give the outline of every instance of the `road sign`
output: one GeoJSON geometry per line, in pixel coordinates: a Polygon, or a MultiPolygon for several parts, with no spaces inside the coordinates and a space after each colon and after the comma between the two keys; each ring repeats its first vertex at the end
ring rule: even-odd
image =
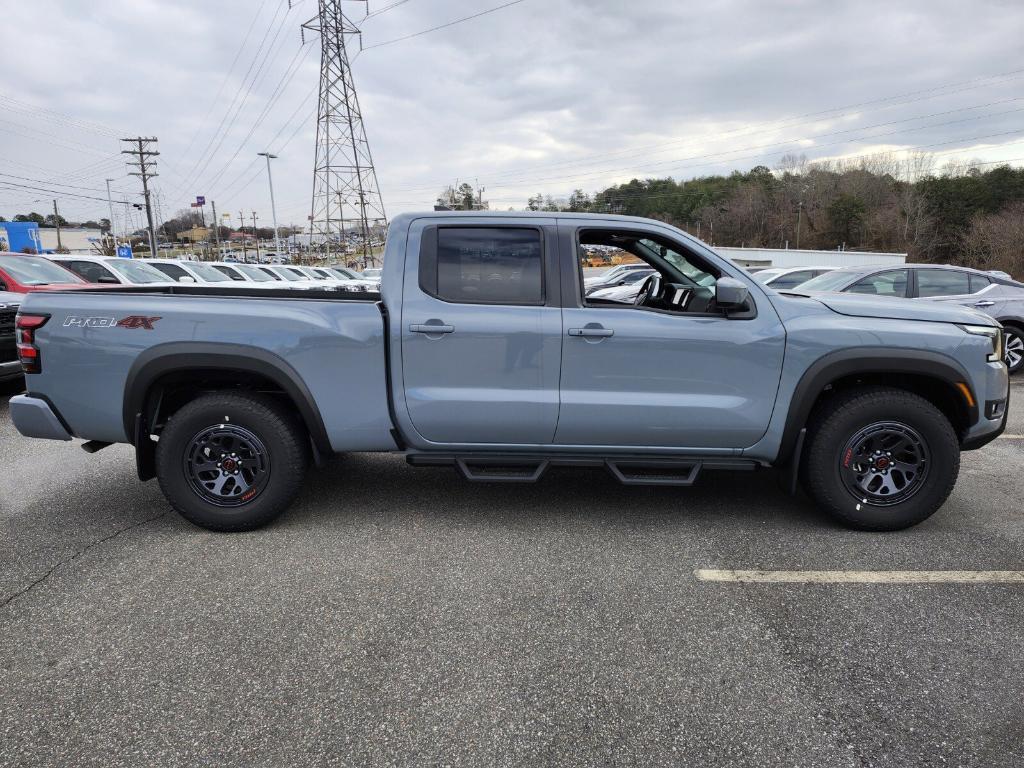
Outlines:
{"type": "Polygon", "coordinates": [[[205,204],[205,197],[203,196],[197,196],[196,199],[198,206],[204,206],[205,204]]]}
{"type": "Polygon", "coordinates": [[[128,245],[118,245],[116,251],[117,257],[122,258],[126,258],[131,259],[133,256],[132,246],[128,245]]]}

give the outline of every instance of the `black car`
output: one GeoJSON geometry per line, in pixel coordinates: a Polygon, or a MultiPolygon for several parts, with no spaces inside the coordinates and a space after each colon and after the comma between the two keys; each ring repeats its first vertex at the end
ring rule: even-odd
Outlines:
{"type": "Polygon", "coordinates": [[[15,319],[22,295],[13,293],[0,291],[0,383],[22,378],[22,368],[17,355],[15,336],[15,319]]]}

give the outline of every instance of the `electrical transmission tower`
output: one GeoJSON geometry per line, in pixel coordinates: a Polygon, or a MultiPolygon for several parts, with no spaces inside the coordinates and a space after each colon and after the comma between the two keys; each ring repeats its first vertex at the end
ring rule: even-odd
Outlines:
{"type": "Polygon", "coordinates": [[[157,241],[150,190],[148,184],[149,180],[158,176],[153,170],[156,166],[156,161],[152,159],[161,153],[149,147],[158,141],[156,137],[151,138],[138,137],[121,139],[130,145],[132,149],[123,150],[122,154],[134,156],[126,162],[130,167],[135,168],[129,175],[140,177],[142,181],[148,225],[148,229],[150,245],[150,256],[154,258],[157,256],[157,241]]]}
{"type": "Polygon", "coordinates": [[[346,225],[354,226],[361,240],[360,250],[364,268],[372,262],[371,237],[375,228],[386,225],[387,221],[350,67],[346,39],[361,32],[341,11],[343,0],[319,0],[319,14],[302,25],[303,29],[319,34],[321,43],[321,65],[316,148],[311,213],[311,236],[322,240],[329,256],[336,240],[344,252],[346,225]]]}

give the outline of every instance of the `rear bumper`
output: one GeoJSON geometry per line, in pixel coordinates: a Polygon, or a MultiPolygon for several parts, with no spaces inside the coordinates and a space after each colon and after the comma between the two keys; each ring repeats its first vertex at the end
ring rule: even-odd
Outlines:
{"type": "Polygon", "coordinates": [[[23,372],[21,364],[17,359],[13,361],[5,362],[0,362],[0,381],[5,381],[23,376],[23,372]]]}
{"type": "Polygon", "coordinates": [[[10,399],[9,405],[10,415],[15,427],[24,436],[37,438],[68,441],[72,440],[72,435],[58,414],[46,400],[32,395],[18,395],[10,399]]]}

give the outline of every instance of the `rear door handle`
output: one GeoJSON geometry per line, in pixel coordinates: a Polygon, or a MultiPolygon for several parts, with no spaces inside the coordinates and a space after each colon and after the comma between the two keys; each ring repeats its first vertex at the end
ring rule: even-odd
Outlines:
{"type": "Polygon", "coordinates": [[[568,329],[568,336],[587,337],[610,337],[614,335],[614,330],[612,329],[586,327],[584,328],[572,328],[568,329]]]}
{"type": "Polygon", "coordinates": [[[976,307],[989,307],[994,305],[995,303],[994,301],[982,300],[984,301],[979,301],[973,304],[976,307]]]}
{"type": "Polygon", "coordinates": [[[410,324],[409,331],[414,333],[435,334],[442,334],[453,333],[455,329],[453,325],[433,324],[410,324]]]}

